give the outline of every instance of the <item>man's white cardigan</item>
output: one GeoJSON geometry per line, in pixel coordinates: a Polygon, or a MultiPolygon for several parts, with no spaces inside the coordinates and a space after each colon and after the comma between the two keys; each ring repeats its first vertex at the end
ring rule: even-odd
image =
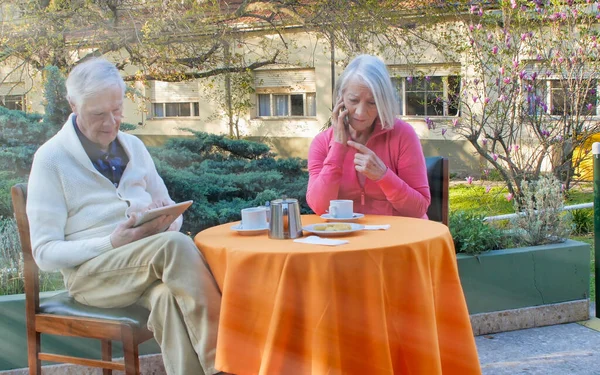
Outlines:
{"type": "MultiPolygon", "coordinates": [[[[85,151],[73,127],[73,115],[71,115],[61,130],[36,151],[28,184],[27,211],[30,227],[33,256],[41,270],[53,270],[74,267],[102,253],[113,249],[110,239],[111,234],[118,224],[124,221],[129,213],[143,210],[154,201],[159,200],[173,202],[169,197],[165,184],[157,172],[153,160],[142,142],[135,136],[119,132],[117,138],[130,159],[117,187],[96,170],[85,151]]],[[[179,228],[183,218],[177,218],[179,228]]]]}

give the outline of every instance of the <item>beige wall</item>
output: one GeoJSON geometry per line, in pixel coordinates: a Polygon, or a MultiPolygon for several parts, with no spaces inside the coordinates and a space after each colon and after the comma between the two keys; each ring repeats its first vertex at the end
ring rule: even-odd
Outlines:
{"type": "MultiPolygon", "coordinates": [[[[331,56],[328,42],[320,39],[314,34],[298,31],[288,52],[290,64],[285,67],[314,68],[316,89],[316,117],[278,119],[274,118],[262,119],[256,117],[256,110],[252,109],[240,119],[239,127],[241,135],[261,139],[267,139],[279,156],[294,156],[306,158],[310,143],[316,134],[323,129],[331,114],[332,94],[331,56]]],[[[219,92],[224,92],[223,79],[214,80],[198,80],[198,90],[200,94],[200,116],[187,118],[169,118],[153,119],[148,116],[151,109],[149,85],[139,82],[127,83],[138,93],[133,100],[126,98],[124,108],[125,122],[141,125],[133,132],[149,144],[161,142],[168,136],[184,136],[190,134],[180,128],[187,128],[217,134],[229,134],[227,117],[220,110],[214,99],[219,92]]],[[[474,173],[479,169],[479,159],[467,145],[467,142],[449,132],[443,137],[437,132],[428,130],[423,118],[402,118],[414,127],[422,141],[426,155],[451,155],[451,171],[461,174],[474,173]]],[[[34,80],[27,83],[31,89],[27,92],[28,110],[39,112],[43,111],[41,90],[33,89],[42,86],[41,74],[33,75],[34,80]]],[[[343,64],[348,59],[340,51],[336,51],[336,78],[341,73],[343,64]]],[[[442,62],[441,57],[428,50],[424,50],[425,62],[442,62]]],[[[270,38],[272,44],[280,43],[279,38],[267,35],[252,35],[248,38],[270,38]]],[[[128,56],[122,52],[108,57],[120,62],[128,56]]],[[[137,67],[129,65],[125,69],[124,74],[131,75],[137,72],[137,67]]],[[[449,126],[451,118],[438,119],[438,126],[449,126]]],[[[390,59],[387,63],[391,65],[406,63],[403,61],[390,59]]],[[[250,62],[252,57],[249,51],[234,51],[246,54],[250,62]]],[[[255,100],[255,95],[250,99],[255,100]]]]}

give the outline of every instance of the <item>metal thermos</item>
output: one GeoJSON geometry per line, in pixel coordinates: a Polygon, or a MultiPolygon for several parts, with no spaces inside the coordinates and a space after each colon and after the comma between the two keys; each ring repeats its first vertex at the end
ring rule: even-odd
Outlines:
{"type": "Polygon", "coordinates": [[[293,239],[303,236],[300,212],[298,200],[285,198],[271,201],[270,206],[269,238],[276,239],[293,239]]]}

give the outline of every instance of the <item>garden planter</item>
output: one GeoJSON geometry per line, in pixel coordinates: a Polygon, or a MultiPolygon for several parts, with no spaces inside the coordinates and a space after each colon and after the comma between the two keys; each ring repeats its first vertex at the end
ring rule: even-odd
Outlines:
{"type": "Polygon", "coordinates": [[[463,289],[476,334],[490,333],[495,331],[517,329],[587,319],[589,302],[590,268],[590,246],[582,242],[568,240],[564,243],[490,251],[474,256],[457,253],[458,268],[463,289]],[[475,320],[493,320],[494,315],[508,321],[518,319],[513,326],[503,328],[492,322],[487,322],[497,328],[478,329],[475,320]],[[524,324],[519,316],[523,314],[529,316],[524,324]],[[543,320],[540,314],[545,315],[543,320]]]}

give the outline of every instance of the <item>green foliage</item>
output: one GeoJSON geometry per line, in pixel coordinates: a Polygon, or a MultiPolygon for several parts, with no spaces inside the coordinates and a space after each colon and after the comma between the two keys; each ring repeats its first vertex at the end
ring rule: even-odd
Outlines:
{"type": "MultiPolygon", "coordinates": [[[[509,223],[509,230],[503,231],[484,222],[483,217],[509,213],[504,188],[492,188],[487,194],[482,186],[464,184],[455,186],[450,189],[450,201],[451,205],[450,222],[450,229],[454,238],[457,252],[476,253],[487,250],[491,250],[513,246],[533,246],[562,241],[568,237],[573,227],[578,228],[583,233],[593,227],[591,213],[577,212],[573,214],[575,218],[575,225],[572,224],[571,214],[562,211],[564,200],[561,185],[554,176],[541,176],[536,182],[523,182],[524,189],[523,193],[524,199],[522,204],[515,203],[513,210],[521,214],[509,223]]],[[[571,197],[577,201],[591,201],[591,193],[578,192],[571,197]]]]}
{"type": "Polygon", "coordinates": [[[8,217],[12,216],[12,205],[10,195],[10,187],[16,183],[25,181],[29,172],[34,154],[38,147],[50,137],[53,133],[53,129],[49,128],[42,120],[42,116],[38,114],[30,114],[20,111],[10,110],[0,106],[0,216],[8,217]]]}
{"type": "Polygon", "coordinates": [[[128,123],[122,122],[119,129],[124,132],[130,131],[136,129],[137,127],[138,126],[130,123],[128,123]]]}
{"type": "MultiPolygon", "coordinates": [[[[0,218],[0,295],[17,294],[24,293],[23,265],[24,265],[16,223],[14,219],[4,219],[0,218]]],[[[62,274],[55,272],[51,273],[45,272],[39,272],[40,286],[40,291],[47,291],[63,289],[62,274]]]]}
{"type": "Polygon", "coordinates": [[[0,218],[0,294],[11,294],[22,293],[23,287],[23,258],[20,249],[20,244],[15,219],[4,219],[0,218]]]}
{"type": "Polygon", "coordinates": [[[588,234],[593,233],[594,228],[594,224],[593,209],[580,209],[572,211],[572,218],[574,226],[573,234],[578,235],[584,235],[588,234]]]}
{"type": "Polygon", "coordinates": [[[10,195],[10,187],[16,183],[26,181],[34,155],[39,146],[52,136],[56,131],[54,127],[43,121],[41,114],[32,114],[0,107],[0,216],[12,217],[12,205],[10,195]]]}
{"type": "Polygon", "coordinates": [[[163,147],[150,149],[153,156],[159,173],[165,182],[171,197],[176,201],[192,199],[196,202],[185,214],[183,231],[194,233],[211,226],[239,220],[241,208],[262,205],[267,201],[285,196],[299,199],[302,213],[311,212],[305,200],[308,177],[306,170],[306,160],[295,158],[277,159],[266,144],[251,141],[230,139],[224,136],[192,131],[194,138],[175,138],[168,140],[163,147]]]}
{"type": "Polygon", "coordinates": [[[12,217],[13,210],[12,207],[12,201],[11,194],[10,190],[12,186],[18,183],[24,182],[24,178],[14,176],[12,173],[4,171],[0,171],[0,219],[3,217],[12,217]]]}
{"type": "Polygon", "coordinates": [[[449,221],[449,226],[454,242],[455,248],[457,253],[478,254],[485,251],[501,249],[509,246],[510,238],[500,229],[484,221],[484,215],[461,211],[451,213],[449,221]]]}
{"type": "Polygon", "coordinates": [[[67,95],[64,76],[56,66],[49,66],[44,69],[45,75],[44,93],[45,103],[44,122],[54,128],[56,133],[62,126],[71,112],[71,108],[67,99],[67,95]]]}

